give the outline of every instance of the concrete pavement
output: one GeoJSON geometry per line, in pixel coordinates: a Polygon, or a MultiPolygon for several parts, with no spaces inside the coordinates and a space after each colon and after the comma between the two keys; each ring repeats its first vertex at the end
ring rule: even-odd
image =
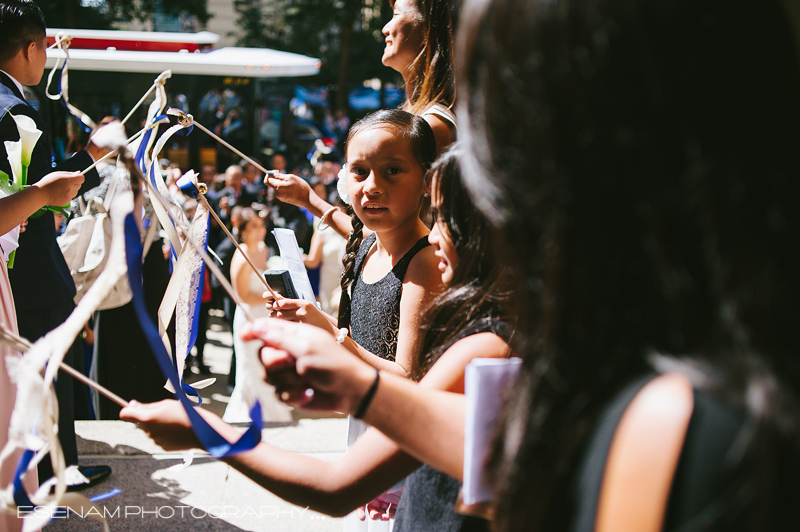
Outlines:
{"type": "MultiPolygon", "coordinates": [[[[143,531],[274,531],[279,532],[342,531],[342,521],[288,503],[268,492],[226,464],[212,459],[205,453],[197,453],[190,467],[178,467],[183,461],[183,453],[169,453],[160,448],[132,423],[113,421],[76,421],[80,465],[89,466],[99,464],[111,465],[113,471],[110,479],[82,493],[92,498],[118,488],[119,494],[100,503],[104,510],[112,532],[143,531]]],[[[325,460],[336,460],[345,453],[347,422],[343,417],[311,419],[314,415],[308,412],[294,411],[295,422],[287,424],[268,424],[262,433],[263,440],[279,447],[325,460]]],[[[212,318],[205,358],[218,382],[201,391],[205,407],[221,416],[227,403],[226,377],[230,361],[231,334],[220,322],[212,318]]],[[[43,530],[47,532],[103,531],[101,523],[74,515],[53,521],[43,530]]],[[[186,381],[190,383],[206,377],[196,375],[186,381]]]]}

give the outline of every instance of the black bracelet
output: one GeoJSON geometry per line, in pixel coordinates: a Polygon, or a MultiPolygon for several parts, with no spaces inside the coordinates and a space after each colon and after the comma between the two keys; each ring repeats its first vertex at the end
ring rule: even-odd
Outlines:
{"type": "Polygon", "coordinates": [[[379,370],[376,367],[376,373],[375,378],[372,384],[362,399],[353,417],[360,420],[366,413],[377,390],[378,384],[379,384],[380,374],[379,370]]]}

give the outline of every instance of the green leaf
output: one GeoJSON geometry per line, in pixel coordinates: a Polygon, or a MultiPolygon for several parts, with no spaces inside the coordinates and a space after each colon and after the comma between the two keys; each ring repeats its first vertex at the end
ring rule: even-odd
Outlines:
{"type": "Polygon", "coordinates": [[[0,191],[4,192],[8,196],[15,193],[19,191],[20,189],[16,183],[4,172],[0,170],[0,191]]]}

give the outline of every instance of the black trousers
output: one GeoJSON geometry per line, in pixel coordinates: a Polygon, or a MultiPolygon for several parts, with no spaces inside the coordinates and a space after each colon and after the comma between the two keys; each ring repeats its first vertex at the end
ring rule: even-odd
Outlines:
{"type": "MultiPolygon", "coordinates": [[[[78,461],[76,438],[74,424],[74,379],[62,371],[58,371],[55,387],[59,408],[59,438],[67,465],[77,465],[78,461]]],[[[44,309],[28,310],[17,309],[17,316],[19,331],[21,336],[33,342],[63,323],[67,318],[74,308],[73,301],[67,301],[44,309]]],[[[64,358],[66,364],[74,367],[76,361],[83,356],[82,340],[78,339],[71,345],[64,358]]],[[[39,477],[41,481],[53,476],[52,465],[48,456],[43,459],[39,466],[39,477]]]]}

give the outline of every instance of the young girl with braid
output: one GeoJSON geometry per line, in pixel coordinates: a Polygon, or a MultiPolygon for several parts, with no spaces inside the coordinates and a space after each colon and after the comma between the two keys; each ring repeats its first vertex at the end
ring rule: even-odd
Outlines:
{"type": "Polygon", "coordinates": [[[404,376],[409,375],[415,364],[415,354],[419,352],[420,318],[423,306],[441,291],[441,281],[434,252],[427,240],[429,231],[419,218],[420,207],[430,194],[426,173],[435,159],[436,147],[431,128],[424,119],[402,110],[382,110],[367,116],[350,128],[345,156],[347,163],[340,176],[340,190],[352,216],[353,230],[349,238],[343,263],[342,296],[338,320],[334,320],[307,301],[284,299],[268,302],[277,317],[316,325],[328,331],[354,353],[376,368],[404,376]]]}

